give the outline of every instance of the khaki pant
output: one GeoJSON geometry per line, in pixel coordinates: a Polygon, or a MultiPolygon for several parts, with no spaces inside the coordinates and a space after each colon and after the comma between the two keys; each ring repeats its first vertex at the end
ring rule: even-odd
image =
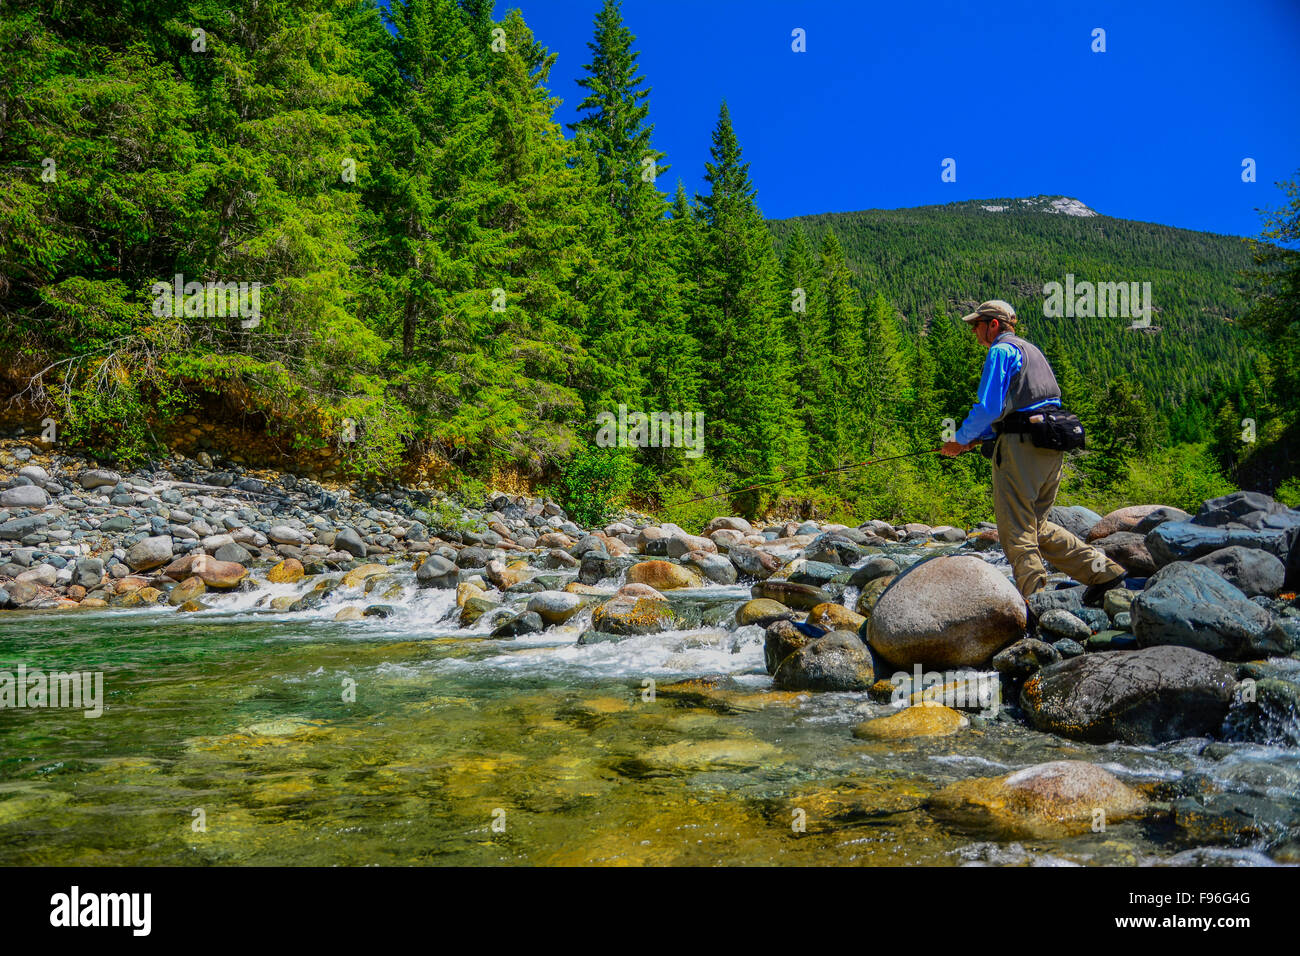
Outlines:
{"type": "Polygon", "coordinates": [[[1063,452],[1036,448],[1026,435],[1006,434],[998,437],[993,458],[993,490],[995,514],[1001,545],[1012,567],[1018,589],[1025,598],[1045,587],[1047,576],[1044,559],[1076,580],[1088,584],[1110,581],[1126,572],[1122,567],[1062,528],[1046,520],[1047,513],[1054,504],[1061,477],[1063,452]]]}

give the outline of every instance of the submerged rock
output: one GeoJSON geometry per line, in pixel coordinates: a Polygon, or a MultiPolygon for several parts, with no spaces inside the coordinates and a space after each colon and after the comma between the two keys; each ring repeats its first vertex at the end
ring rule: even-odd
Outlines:
{"type": "Polygon", "coordinates": [[[908,706],[893,714],[871,719],[857,725],[852,732],[854,736],[861,739],[880,740],[904,739],[918,737],[949,736],[969,726],[969,718],[958,711],[937,703],[922,703],[915,706],[908,706]]]}
{"type": "Polygon", "coordinates": [[[931,814],[966,827],[1019,837],[1050,838],[1088,832],[1099,820],[1106,825],[1140,815],[1148,804],[1144,797],[1108,771],[1085,761],[1065,760],[1035,765],[1005,776],[958,781],[935,793],[928,804],[931,814]]]}
{"type": "Polygon", "coordinates": [[[1241,687],[1224,725],[1224,739],[1293,747],[1300,746],[1300,684],[1276,677],[1265,677],[1241,687]]]}
{"type": "Polygon", "coordinates": [[[781,760],[782,756],[778,748],[764,741],[750,738],[725,738],[708,740],[685,740],[652,748],[631,763],[635,769],[644,772],[695,772],[716,768],[743,768],[765,766],[781,760]]]}

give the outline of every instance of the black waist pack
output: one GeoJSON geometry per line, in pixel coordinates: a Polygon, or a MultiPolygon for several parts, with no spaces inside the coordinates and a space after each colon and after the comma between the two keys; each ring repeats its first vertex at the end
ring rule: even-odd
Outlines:
{"type": "Polygon", "coordinates": [[[1017,433],[1027,435],[1034,447],[1062,452],[1085,448],[1085,431],[1077,416],[1066,408],[1047,408],[1038,410],[1015,412],[1008,415],[993,427],[999,433],[1017,433]]]}

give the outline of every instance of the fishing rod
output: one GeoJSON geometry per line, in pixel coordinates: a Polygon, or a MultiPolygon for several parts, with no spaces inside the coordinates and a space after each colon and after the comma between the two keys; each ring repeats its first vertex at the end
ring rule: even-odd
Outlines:
{"type": "Polygon", "coordinates": [[[921,451],[873,459],[822,471],[764,482],[737,489],[732,489],[712,495],[699,497],[676,503],[681,505],[739,494],[768,486],[796,481],[807,478],[823,476],[866,466],[873,466],[890,461],[911,458],[936,453],[941,450],[937,448],[921,451]]]}

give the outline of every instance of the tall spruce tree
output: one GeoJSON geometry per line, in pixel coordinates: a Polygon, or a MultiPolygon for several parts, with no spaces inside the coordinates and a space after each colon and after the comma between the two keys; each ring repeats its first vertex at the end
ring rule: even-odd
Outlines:
{"type": "Polygon", "coordinates": [[[637,72],[636,61],[639,55],[633,48],[635,37],[621,19],[621,0],[606,0],[595,18],[594,38],[587,45],[593,60],[582,68],[587,72],[576,81],[588,93],[576,108],[581,119],[569,125],[580,145],[596,156],[598,177],[609,203],[623,222],[631,224],[655,209],[638,208],[638,197],[649,191],[655,191],[654,179],[670,168],[661,162],[663,155],[652,147],[653,124],[648,123],[650,88],[642,88],[644,78],[637,72]],[[647,179],[646,170],[654,173],[647,179]]]}
{"type": "Polygon", "coordinates": [[[755,193],[725,101],[712,136],[711,161],[705,164],[709,193],[698,197],[702,226],[698,303],[695,321],[705,375],[702,398],[711,428],[707,430],[710,457],[733,474],[772,473],[793,449],[802,445],[803,432],[791,411],[794,387],[787,347],[780,336],[778,268],[771,238],[755,203],[755,193]]]}
{"type": "Polygon", "coordinates": [[[600,256],[621,281],[605,290],[587,338],[601,376],[596,401],[644,401],[657,410],[675,410],[663,404],[680,398],[682,390],[690,391],[689,351],[682,350],[680,299],[674,278],[664,259],[666,199],[656,185],[656,178],[668,168],[652,145],[653,124],[648,123],[649,93],[636,69],[635,37],[623,22],[619,2],[608,0],[596,16],[593,40],[587,44],[593,56],[578,84],[589,92],[578,106],[579,120],[572,124],[579,163],[592,163],[611,224],[601,233],[600,256]],[[684,375],[688,381],[669,387],[670,379],[684,375]],[[671,363],[667,369],[661,364],[667,357],[671,363]]]}
{"type": "Polygon", "coordinates": [[[805,471],[829,468],[836,445],[835,419],[823,414],[832,397],[833,370],[827,354],[826,301],[822,271],[804,229],[793,232],[785,248],[782,265],[782,286],[778,294],[778,303],[783,309],[783,337],[792,349],[791,361],[793,373],[799,385],[792,404],[792,411],[809,439],[806,460],[790,462],[805,471]]]}
{"type": "Polygon", "coordinates": [[[901,348],[896,311],[881,292],[877,292],[872,298],[861,328],[863,361],[866,368],[861,389],[864,424],[865,453],[870,456],[880,455],[893,447],[905,424],[903,417],[908,386],[906,375],[907,371],[901,348]]]}
{"type": "Polygon", "coordinates": [[[824,332],[825,338],[824,352],[828,379],[819,414],[825,419],[828,442],[822,457],[826,467],[835,467],[856,460],[868,444],[870,406],[875,396],[868,383],[874,372],[869,366],[869,357],[864,350],[872,339],[872,333],[864,327],[864,317],[858,293],[837,235],[829,228],[823,235],[820,252],[825,308],[824,332]]]}

